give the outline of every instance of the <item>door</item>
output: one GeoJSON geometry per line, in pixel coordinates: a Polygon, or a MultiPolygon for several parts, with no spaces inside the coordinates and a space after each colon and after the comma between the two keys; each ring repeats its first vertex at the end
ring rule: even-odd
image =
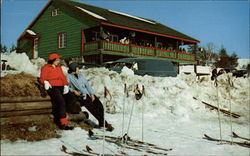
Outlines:
{"type": "Polygon", "coordinates": [[[35,38],[34,41],[34,46],[33,49],[34,47],[33,58],[38,58],[38,38],[35,38]]]}

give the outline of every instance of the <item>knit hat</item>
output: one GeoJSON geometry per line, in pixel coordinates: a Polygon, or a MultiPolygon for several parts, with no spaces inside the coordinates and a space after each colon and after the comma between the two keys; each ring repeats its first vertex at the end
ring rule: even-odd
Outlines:
{"type": "Polygon", "coordinates": [[[69,68],[68,73],[76,72],[76,68],[80,66],[75,62],[69,64],[69,68]]]}

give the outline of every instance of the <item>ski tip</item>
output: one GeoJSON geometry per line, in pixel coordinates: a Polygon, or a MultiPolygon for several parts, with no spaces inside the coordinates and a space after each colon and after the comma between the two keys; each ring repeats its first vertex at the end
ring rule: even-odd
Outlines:
{"type": "Polygon", "coordinates": [[[232,132],[232,136],[235,137],[239,136],[234,132],[232,132]]]}
{"type": "Polygon", "coordinates": [[[92,130],[89,130],[88,133],[89,137],[92,137],[94,134],[92,130]]]}

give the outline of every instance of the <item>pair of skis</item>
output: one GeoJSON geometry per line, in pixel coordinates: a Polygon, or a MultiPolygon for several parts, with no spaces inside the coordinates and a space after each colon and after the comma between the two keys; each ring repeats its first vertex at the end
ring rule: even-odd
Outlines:
{"type": "MultiPolygon", "coordinates": [[[[127,149],[129,149],[140,152],[145,152],[150,154],[159,155],[165,155],[169,154],[167,152],[172,150],[172,148],[163,148],[158,146],[154,144],[148,143],[146,142],[133,139],[126,135],[122,136],[124,137],[106,136],[105,137],[105,141],[127,149]]],[[[75,156],[85,156],[96,155],[100,155],[100,153],[93,152],[93,150],[88,146],[80,152],[70,152],[68,151],[66,146],[64,145],[62,145],[61,151],[63,151],[65,153],[75,156]]],[[[92,139],[98,139],[102,140],[104,137],[104,136],[92,133],[88,136],[92,139]]],[[[104,156],[107,156],[114,155],[116,154],[104,154],[104,156]]],[[[124,152],[119,153],[121,154],[124,155],[128,155],[124,152]]]]}
{"type": "Polygon", "coordinates": [[[232,132],[232,137],[237,138],[244,140],[245,141],[232,141],[223,139],[219,139],[211,137],[206,134],[204,134],[204,139],[211,140],[209,141],[214,141],[223,143],[228,144],[238,145],[243,147],[250,148],[250,139],[245,137],[240,136],[234,132],[232,132]]]}
{"type": "MultiPolygon", "coordinates": [[[[132,140],[129,136],[125,135],[123,137],[107,136],[105,136],[105,141],[111,143],[115,144],[118,146],[125,147],[123,148],[131,149],[136,151],[150,153],[150,154],[163,155],[167,155],[167,152],[172,150],[172,148],[166,148],[158,147],[157,145],[133,139],[132,140]]],[[[95,134],[91,136],[89,136],[93,139],[103,139],[103,137],[102,135],[95,134]]]]}
{"type": "MultiPolygon", "coordinates": [[[[85,147],[88,147],[88,148],[85,149],[87,150],[82,150],[82,152],[69,152],[67,151],[67,147],[64,145],[62,145],[61,150],[62,151],[67,154],[74,156],[91,156],[96,155],[94,156],[98,156],[101,154],[94,152],[92,152],[92,148],[90,151],[89,147],[87,146],[85,147]]],[[[105,154],[102,156],[112,156],[115,154],[105,154]]]]}

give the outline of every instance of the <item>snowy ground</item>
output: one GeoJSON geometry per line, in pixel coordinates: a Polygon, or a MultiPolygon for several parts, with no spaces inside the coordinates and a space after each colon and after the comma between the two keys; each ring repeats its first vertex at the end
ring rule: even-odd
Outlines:
{"type": "MultiPolygon", "coordinates": [[[[98,69],[89,69],[82,72],[90,82],[103,104],[106,104],[106,109],[114,114],[106,113],[106,118],[116,129],[112,132],[105,132],[106,135],[118,136],[122,136],[122,127],[124,127],[124,132],[127,132],[129,118],[132,106],[134,104],[132,119],[128,134],[131,138],[141,140],[143,131],[144,141],[152,143],[165,148],[173,148],[173,150],[168,152],[168,155],[188,156],[203,155],[244,156],[250,155],[249,148],[245,148],[240,146],[225,144],[220,145],[216,142],[213,142],[203,139],[203,134],[207,134],[214,137],[219,138],[219,128],[218,115],[216,111],[207,109],[200,101],[192,99],[193,97],[216,106],[218,101],[222,109],[229,109],[230,103],[232,104],[232,111],[241,115],[238,119],[232,119],[232,126],[234,131],[243,136],[250,138],[249,118],[250,104],[250,96],[249,86],[250,78],[234,78],[229,75],[223,75],[219,77],[218,95],[213,81],[208,77],[204,77],[198,80],[194,75],[179,75],[175,78],[159,78],[147,76],[142,77],[134,75],[130,72],[125,71],[121,75],[103,68],[98,69]],[[133,91],[137,83],[145,86],[145,94],[139,101],[135,100],[133,91]],[[103,97],[103,89],[105,85],[112,94],[111,102],[103,97]],[[124,97],[124,84],[126,83],[128,87],[129,97],[124,97]],[[233,87],[229,87],[227,82],[228,76],[233,83],[233,87]],[[123,125],[123,105],[124,103],[125,121],[123,125]],[[142,129],[142,112],[144,112],[143,117],[144,124],[142,129]]],[[[77,152],[82,152],[86,145],[90,146],[94,152],[110,154],[114,155],[119,154],[121,150],[130,155],[151,155],[145,152],[140,152],[130,149],[122,149],[114,144],[105,142],[103,147],[103,140],[91,140],[86,131],[76,127],[73,131],[59,131],[63,138],[32,142],[28,142],[21,140],[14,142],[5,141],[1,140],[1,155],[68,155],[61,151],[61,146],[64,145],[68,147],[68,151],[77,152]]],[[[222,132],[222,137],[230,141],[230,118],[221,114],[222,132]]],[[[104,134],[102,130],[98,129],[94,129],[94,133],[104,134]]],[[[97,121],[90,115],[91,121],[97,121]]]]}

